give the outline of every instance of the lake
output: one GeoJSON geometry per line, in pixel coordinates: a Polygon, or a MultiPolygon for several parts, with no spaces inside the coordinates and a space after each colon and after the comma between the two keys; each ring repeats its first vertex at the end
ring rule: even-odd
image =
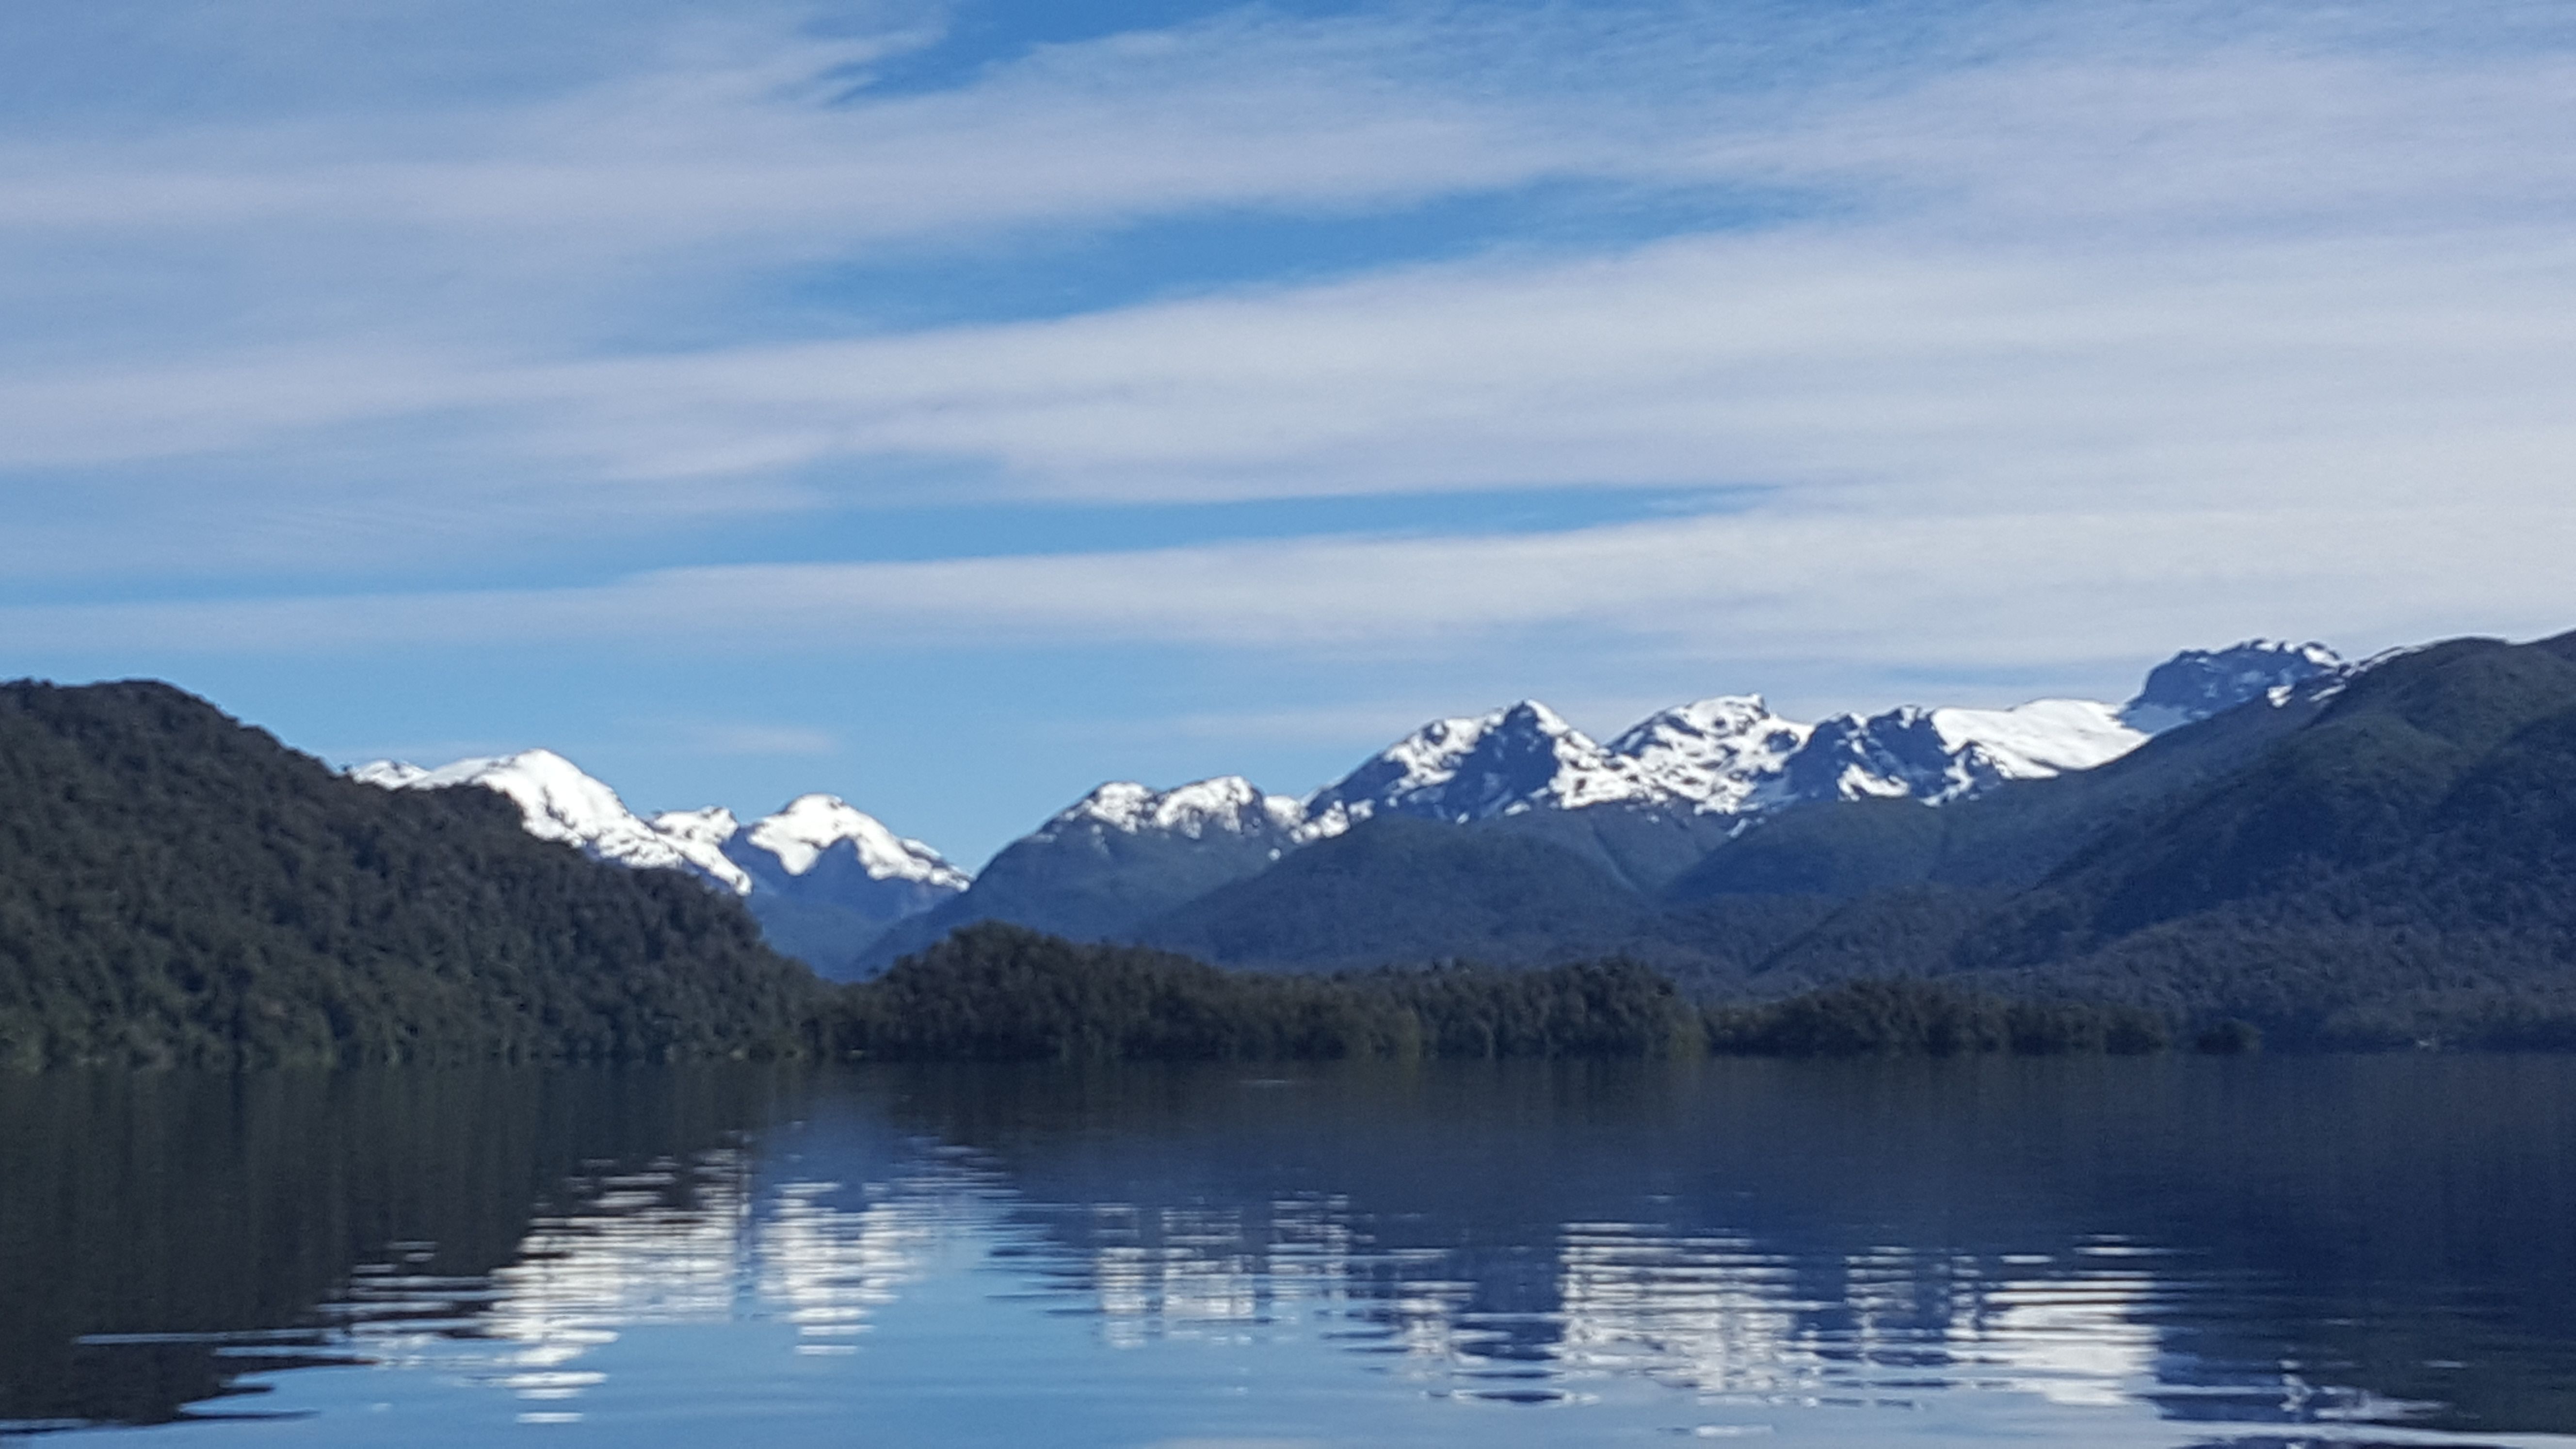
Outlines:
{"type": "Polygon", "coordinates": [[[710,1068],[0,1077],[0,1434],[208,1449],[237,1444],[1036,1445],[1283,1449],[1294,1445],[1771,1444],[2576,1445],[2576,1059],[2395,1057],[1128,1068],[710,1068]]]}

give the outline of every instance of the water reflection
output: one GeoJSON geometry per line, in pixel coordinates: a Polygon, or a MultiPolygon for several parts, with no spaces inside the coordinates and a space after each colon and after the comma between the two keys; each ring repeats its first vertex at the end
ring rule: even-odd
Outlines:
{"type": "MultiPolygon", "coordinates": [[[[936,1366],[1012,1405],[1071,1403],[1100,1374],[1132,1376],[1134,1394],[1093,1403],[1101,1442],[1143,1442],[1148,1407],[1203,1433],[1283,1424],[1320,1441],[1388,1442],[1387,1414],[1553,1408],[1588,1416],[1524,1436],[1769,1431],[1860,1444],[1901,1423],[1945,1422],[2161,1444],[2467,1443],[2576,1430],[2576,1323],[2569,1318],[2573,1063],[2275,1064],[2233,1077],[2098,1063],[1907,1082],[1728,1066],[1642,1079],[1555,1071],[1386,1077],[1327,1072],[1258,1092],[1227,1073],[736,1073],[397,1080],[268,1093],[237,1080],[114,1087],[12,1084],[0,1098],[0,1432],[245,1414],[302,1368],[366,1363],[539,1425],[580,1425],[607,1410],[627,1434],[657,1395],[901,1426],[934,1410],[915,1345],[971,1345],[936,1366]],[[1253,1368],[1297,1381],[1268,1403],[1238,1381],[1253,1368]],[[127,1142],[123,1170],[100,1170],[80,1144],[127,1142]],[[1221,1387],[1248,1405],[1239,1424],[1201,1401],[1221,1387]],[[685,1330],[688,1353],[645,1347],[685,1330]]],[[[1404,1438],[1488,1442],[1495,1426],[1559,1420],[1408,1419],[1404,1438]]]]}

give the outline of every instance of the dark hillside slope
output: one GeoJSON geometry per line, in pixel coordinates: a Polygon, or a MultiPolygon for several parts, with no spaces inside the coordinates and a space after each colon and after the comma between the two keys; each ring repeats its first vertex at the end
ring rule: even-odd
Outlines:
{"type": "Polygon", "coordinates": [[[1292,853],[1260,875],[1219,888],[1138,929],[1140,941],[1231,966],[1302,972],[1465,959],[1497,966],[1538,966],[1615,956],[1651,966],[1697,989],[1726,986],[1833,907],[1812,897],[1712,901],[1670,910],[1630,885],[1625,872],[1651,869],[1657,853],[1687,839],[1688,825],[1606,810],[1560,812],[1534,829],[1523,815],[1462,825],[1386,815],[1292,853]]]}
{"type": "MultiPolygon", "coordinates": [[[[2515,647],[2488,640],[2460,640],[2396,659],[2358,677],[2310,724],[2245,768],[2167,810],[2105,835],[2050,877],[2051,894],[2075,915],[2057,927],[2102,938],[2214,905],[2306,887],[2344,869],[2388,859],[2443,829],[2480,833],[2494,811],[2512,803],[2492,788],[2458,799],[2462,784],[2503,764],[2496,757],[2522,733],[2576,707],[2576,664],[2545,645],[2515,647]]],[[[2547,752],[2545,734],[2510,753],[2530,772],[2547,752]]]]}
{"type": "Polygon", "coordinates": [[[1267,869],[1276,856],[1268,840],[1213,832],[1197,837],[1128,832],[1096,827],[1053,830],[1012,843],[984,867],[968,890],[919,915],[899,921],[858,955],[854,975],[880,968],[938,942],[959,928],[990,919],[1081,941],[1128,940],[1147,921],[1211,891],[1267,869]]]}
{"type": "Polygon", "coordinates": [[[765,949],[740,906],[672,873],[628,871],[527,836],[510,801],[483,791],[389,792],[354,783],[173,687],[144,681],[71,688],[24,682],[0,685],[0,1062],[26,1066],[63,1062],[245,1063],[662,1057],[771,1051],[788,1043],[813,999],[811,975],[765,949]]]}
{"type": "Polygon", "coordinates": [[[1821,895],[1850,899],[1882,891],[1938,886],[1983,890],[2032,887],[2088,844],[2194,790],[2240,769],[2317,718],[2327,701],[2312,692],[2278,706],[2260,701],[2169,732],[2100,767],[2046,779],[2010,783],[1985,795],[1937,807],[1900,799],[1811,804],[1770,817],[1712,851],[1662,889],[1665,900],[1679,903],[1746,895],[1821,895]]]}
{"type": "Polygon", "coordinates": [[[1260,875],[1217,889],[1140,929],[1142,942],[1228,965],[1315,970],[1463,958],[1515,965],[1612,954],[1652,934],[1659,914],[1647,899],[1576,852],[1532,835],[1386,815],[1296,851],[1260,875]]]}
{"type": "Polygon", "coordinates": [[[1891,970],[1967,972],[2016,989],[2141,1002],[2187,1016],[2243,1015],[2283,1038],[2381,1044],[2428,1039],[2528,1045],[2576,1044],[2576,995],[2576,648],[2563,638],[2525,646],[2460,640],[2381,663],[2327,701],[2316,717],[2236,769],[2109,825],[2032,889],[1981,895],[1886,891],[1858,901],[1765,965],[1781,986],[1891,970]]]}

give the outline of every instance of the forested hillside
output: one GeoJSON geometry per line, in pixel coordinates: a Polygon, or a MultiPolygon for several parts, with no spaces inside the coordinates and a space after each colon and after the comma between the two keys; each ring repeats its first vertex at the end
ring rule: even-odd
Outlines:
{"type": "Polygon", "coordinates": [[[2470,639],[2425,649],[2361,674],[2309,719],[2237,765],[2102,820],[2038,880],[1965,883],[1948,856],[1898,889],[1863,894],[1763,964],[1755,982],[1778,989],[1837,977],[1956,972],[1996,989],[2136,1002],[2180,1015],[2234,1014],[2261,1022],[2279,1038],[2362,1045],[2457,1041],[2493,1045],[2576,1045],[2576,635],[2520,646],[2470,639]]]}
{"type": "Polygon", "coordinates": [[[354,783],[169,685],[135,682],[68,688],[23,682],[0,685],[0,1063],[231,1063],[655,1058],[765,1052],[792,1046],[816,991],[808,972],[766,950],[739,905],[671,872],[631,872],[527,836],[510,801],[478,790],[395,794],[354,783]]]}

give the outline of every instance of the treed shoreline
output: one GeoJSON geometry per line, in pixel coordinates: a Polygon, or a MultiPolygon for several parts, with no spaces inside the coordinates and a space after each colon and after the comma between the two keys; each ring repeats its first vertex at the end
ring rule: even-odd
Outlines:
{"type": "MultiPolygon", "coordinates": [[[[2011,1001],[1920,979],[1846,983],[1769,1002],[1695,1003],[1666,976],[1628,960],[1506,970],[1464,964],[1323,975],[1285,975],[1222,970],[1188,958],[1144,948],[1080,945],[1013,926],[986,924],[961,930],[874,980],[841,988],[818,1015],[814,1047],[821,1055],[856,1059],[1017,1061],[1644,1058],[1716,1054],[1785,1056],[2154,1053],[2176,1045],[2173,1024],[2142,1008],[2074,1002],[2011,1001]]],[[[2242,1050],[2256,1039],[2222,1032],[2208,1045],[2242,1050]]]]}

